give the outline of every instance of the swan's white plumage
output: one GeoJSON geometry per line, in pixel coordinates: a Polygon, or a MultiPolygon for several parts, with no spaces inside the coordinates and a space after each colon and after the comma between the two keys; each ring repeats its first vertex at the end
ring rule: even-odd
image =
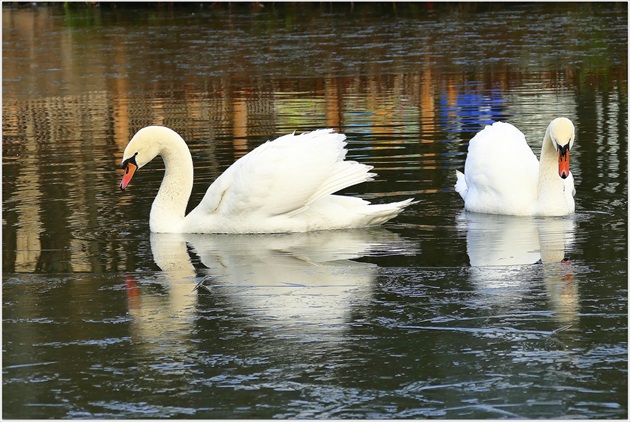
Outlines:
{"type": "Polygon", "coordinates": [[[497,122],[484,128],[470,141],[465,166],[465,174],[456,171],[457,180],[455,188],[465,202],[465,209],[473,212],[512,215],[565,215],[573,213],[575,209],[573,176],[570,172],[566,179],[562,179],[558,173],[557,147],[567,145],[572,146],[574,138],[574,126],[567,118],[557,118],[549,125],[543,141],[540,163],[529,146],[522,132],[509,123],[497,122]]]}
{"type": "Polygon", "coordinates": [[[374,206],[359,198],[332,195],[339,190],[369,180],[375,175],[370,172],[372,167],[353,161],[346,161],[345,136],[330,129],[323,129],[298,135],[290,134],[264,144],[239,159],[212,183],[198,206],[184,217],[183,213],[192,187],[192,160],[187,146],[177,133],[167,128],[155,126],[142,129],[133,138],[125,150],[123,162],[137,154],[136,159],[139,168],[159,154],[165,159],[166,172],[162,185],[151,210],[150,227],[153,232],[210,233],[258,233],[291,232],[362,227],[381,224],[399,214],[412,200],[374,206]]]}

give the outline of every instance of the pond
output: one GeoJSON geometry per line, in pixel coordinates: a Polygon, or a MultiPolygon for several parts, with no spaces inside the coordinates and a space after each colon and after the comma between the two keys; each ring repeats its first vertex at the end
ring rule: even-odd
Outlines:
{"type": "Polygon", "coordinates": [[[118,4],[17,6],[4,3],[2,12],[3,72],[2,124],[3,418],[627,418],[628,356],[628,166],[627,3],[459,3],[151,4],[140,6],[118,4]],[[188,142],[195,166],[195,183],[188,210],[198,204],[210,183],[241,155],[282,134],[329,127],[347,135],[348,158],[374,166],[376,180],[343,191],[380,204],[413,197],[419,202],[382,227],[301,234],[253,235],[160,235],[149,233],[149,211],[164,172],[160,159],[141,169],[125,192],[119,190],[123,149],[136,131],[154,123],[173,128],[188,142]],[[454,187],[456,170],[463,171],[469,140],[488,123],[505,120],[519,127],[538,156],[546,126],[557,116],[569,117],[576,125],[576,143],[570,159],[577,190],[575,215],[555,219],[467,214],[454,187]]]}

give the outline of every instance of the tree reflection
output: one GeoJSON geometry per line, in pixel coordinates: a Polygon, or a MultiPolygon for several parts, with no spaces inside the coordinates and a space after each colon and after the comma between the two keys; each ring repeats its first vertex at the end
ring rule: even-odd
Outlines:
{"type": "MultiPolygon", "coordinates": [[[[578,209],[601,209],[627,192],[627,58],[626,37],[616,29],[626,16],[611,5],[573,5],[545,7],[549,15],[571,13],[575,23],[588,16],[584,25],[571,25],[578,44],[548,39],[549,35],[532,29],[525,5],[502,15],[506,22],[488,32],[491,15],[476,15],[478,7],[437,7],[435,11],[399,9],[397,18],[373,21],[367,7],[351,10],[348,18],[322,16],[319,8],[284,8],[252,14],[218,10],[184,16],[168,8],[137,15],[106,8],[83,9],[85,27],[76,28],[81,19],[65,19],[59,8],[3,8],[3,205],[3,270],[8,271],[68,272],[117,270],[132,258],[131,242],[121,241],[121,232],[136,235],[147,230],[141,223],[160,177],[149,178],[143,194],[120,195],[115,191],[120,155],[133,133],[147,125],[164,123],[180,133],[188,141],[199,169],[191,205],[229,164],[262,142],[282,133],[331,126],[348,134],[352,154],[361,155],[386,176],[372,185],[375,191],[437,194],[450,189],[453,169],[462,167],[467,142],[486,122],[508,119],[523,129],[535,148],[551,115],[566,115],[576,122],[579,146],[574,166],[579,189],[598,193],[598,199],[578,198],[578,209]],[[482,48],[487,42],[503,49],[499,59],[482,48]],[[555,48],[566,60],[552,60],[548,48],[555,48]],[[605,44],[608,54],[588,54],[605,44]],[[476,28],[469,27],[469,17],[479,18],[476,28]],[[579,56],[579,67],[569,59],[579,56]],[[279,17],[287,26],[277,26],[279,17]]],[[[612,209],[618,214],[627,212],[622,201],[612,209]]],[[[567,26],[565,21],[557,28],[548,28],[553,34],[567,26]]]]}

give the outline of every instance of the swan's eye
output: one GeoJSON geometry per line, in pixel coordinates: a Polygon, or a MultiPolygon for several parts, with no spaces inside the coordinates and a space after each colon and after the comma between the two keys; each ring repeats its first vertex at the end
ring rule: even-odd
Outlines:
{"type": "Polygon", "coordinates": [[[567,157],[567,153],[568,153],[570,149],[570,145],[569,144],[565,144],[567,145],[561,146],[559,144],[557,149],[561,157],[567,157]]]}
{"type": "Polygon", "coordinates": [[[122,162],[124,163],[121,164],[121,168],[126,169],[128,169],[128,166],[126,166],[130,163],[138,167],[136,161],[136,157],[138,154],[138,152],[136,152],[133,156],[122,162]]]}

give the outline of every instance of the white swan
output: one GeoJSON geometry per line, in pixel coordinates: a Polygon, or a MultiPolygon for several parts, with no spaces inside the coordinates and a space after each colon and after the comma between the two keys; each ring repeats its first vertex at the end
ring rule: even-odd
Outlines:
{"type": "Polygon", "coordinates": [[[373,167],[353,161],[345,161],[345,135],[334,133],[332,129],[323,129],[298,135],[290,134],[259,146],[235,162],[211,184],[199,205],[186,216],[185,211],[193,187],[193,164],[191,155],[185,141],[173,130],[160,126],[149,126],[138,131],[125,148],[122,163],[125,173],[119,187],[124,190],[137,170],[159,155],[164,159],[165,173],[161,186],[152,206],[150,216],[150,231],[160,233],[264,233],[303,232],[319,230],[351,228],[379,225],[397,216],[404,208],[412,203],[412,199],[386,204],[373,205],[359,198],[332,194],[340,190],[371,179],[376,175],[369,172],[373,167]]]}
{"type": "Polygon", "coordinates": [[[541,150],[540,164],[528,145],[522,132],[509,123],[497,122],[477,133],[470,142],[465,165],[465,175],[456,170],[457,180],[455,189],[465,201],[465,209],[472,212],[527,216],[560,216],[575,213],[575,203],[573,197],[575,193],[573,176],[569,170],[569,152],[573,146],[575,135],[574,125],[569,119],[561,117],[553,120],[546,130],[541,150]]]}

